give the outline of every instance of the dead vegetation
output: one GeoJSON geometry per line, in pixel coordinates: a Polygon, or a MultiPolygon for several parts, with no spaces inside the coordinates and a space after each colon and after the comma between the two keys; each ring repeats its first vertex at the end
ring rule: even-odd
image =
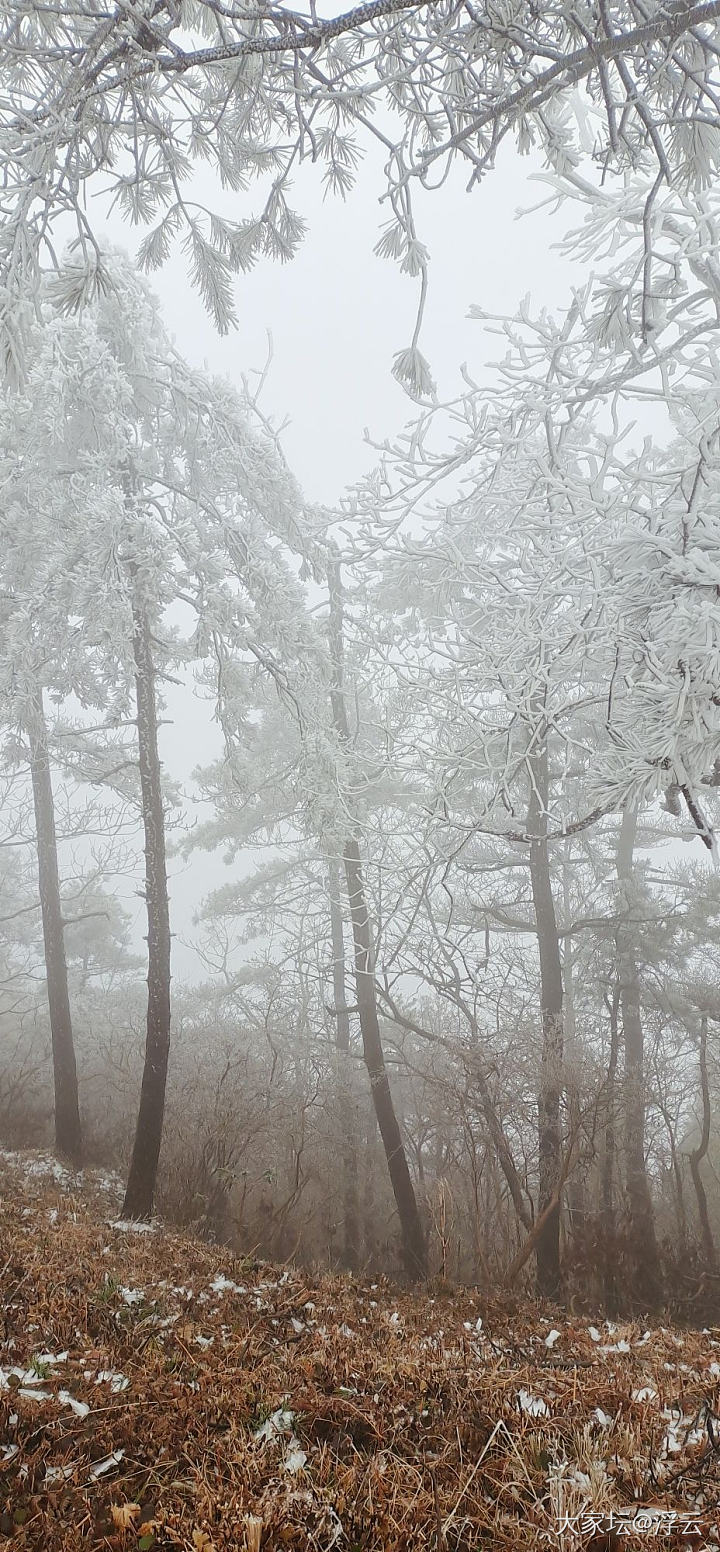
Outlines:
{"type": "Polygon", "coordinates": [[[293,1548],[330,1552],[498,1549],[643,1547],[650,1536],[669,1547],[717,1548],[720,1463],[720,1328],[700,1332],[634,1324],[611,1326],[518,1300],[489,1300],[472,1291],[405,1294],[389,1284],[324,1278],[250,1261],[159,1228],[144,1232],[116,1224],[120,1183],[89,1171],[80,1181],[39,1156],[1,1156],[0,1544],[53,1552],[87,1546],[137,1552],[178,1547],[191,1552],[293,1548]]]}

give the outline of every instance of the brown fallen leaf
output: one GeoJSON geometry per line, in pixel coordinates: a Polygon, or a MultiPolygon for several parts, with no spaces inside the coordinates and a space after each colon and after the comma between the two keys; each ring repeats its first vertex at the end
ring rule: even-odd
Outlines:
{"type": "Polygon", "coordinates": [[[215,1544],[204,1530],[196,1528],[192,1534],[193,1545],[197,1552],[216,1552],[215,1544]]]}
{"type": "Polygon", "coordinates": [[[111,1505],[111,1515],[113,1522],[118,1529],[123,1530],[129,1529],[138,1518],[140,1514],[140,1505],[133,1502],[127,1502],[120,1505],[111,1505]]]}

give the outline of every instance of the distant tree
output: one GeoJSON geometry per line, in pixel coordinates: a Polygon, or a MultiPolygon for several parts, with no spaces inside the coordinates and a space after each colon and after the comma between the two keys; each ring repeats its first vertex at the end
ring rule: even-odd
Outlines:
{"type": "MultiPolygon", "coordinates": [[[[265,642],[273,644],[272,675],[280,702],[280,717],[267,706],[267,684],[258,693],[240,642],[227,639],[218,682],[228,707],[222,716],[226,737],[225,760],[205,774],[205,789],[215,805],[217,818],[197,836],[205,844],[231,832],[234,855],[240,837],[256,845],[259,837],[282,850],[293,838],[295,869],[307,871],[318,853],[344,876],[343,901],[331,891],[328,935],[334,965],[340,970],[344,915],[352,932],[354,999],[372,1102],[400,1223],[405,1267],[411,1277],[423,1275],[426,1265],[425,1235],[384,1054],[377,993],[373,943],[375,932],[364,874],[360,838],[362,821],[357,799],[365,784],[362,758],[358,761],[350,741],[342,632],[342,599],[333,547],[318,542],[315,558],[328,575],[329,610],[326,630],[319,631],[310,617],[298,612],[292,624],[280,614],[269,627],[265,642]]],[[[349,1138],[344,1138],[347,1221],[356,1222],[355,1192],[348,1192],[349,1138]]],[[[280,919],[283,888],[294,871],[290,864],[275,871],[280,919]]],[[[230,912],[234,891],[218,891],[213,909],[230,912]]],[[[340,975],[335,976],[338,1024],[346,1002],[340,975]]],[[[343,1022],[338,1038],[346,1049],[348,1039],[343,1022]]]]}
{"type": "MultiPolygon", "coordinates": [[[[354,949],[355,984],[364,1058],[374,1107],[400,1220],[406,1269],[412,1277],[422,1276],[428,1267],[425,1236],[402,1134],[397,1116],[389,1081],[381,1033],[376,986],[372,927],[364,879],[360,846],[351,806],[348,815],[348,832],[342,839],[342,856],[354,949]]],[[[346,752],[350,743],[350,728],[346,699],[342,582],[340,565],[331,557],[329,572],[330,700],[333,726],[342,750],[346,752]]]]}

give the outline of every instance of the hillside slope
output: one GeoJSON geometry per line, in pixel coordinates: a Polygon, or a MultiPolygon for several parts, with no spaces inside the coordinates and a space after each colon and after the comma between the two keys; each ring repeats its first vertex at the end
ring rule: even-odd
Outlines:
{"type": "Polygon", "coordinates": [[[156,1227],[144,1232],[117,1223],[119,1183],[96,1173],[74,1178],[47,1158],[0,1154],[0,1546],[57,1552],[84,1547],[266,1552],[281,1548],[385,1552],[397,1549],[591,1549],[647,1546],[718,1548],[720,1480],[720,1329],[699,1332],[594,1323],[533,1305],[489,1301],[472,1290],[435,1298],[344,1278],[318,1278],[233,1258],[231,1254],[156,1227]]]}

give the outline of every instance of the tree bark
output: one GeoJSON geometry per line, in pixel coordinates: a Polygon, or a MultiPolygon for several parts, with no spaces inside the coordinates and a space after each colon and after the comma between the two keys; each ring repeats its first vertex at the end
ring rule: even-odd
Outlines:
{"type": "Polygon", "coordinates": [[[690,1156],[690,1168],[697,1201],[701,1232],[702,1247],[709,1271],[713,1272],[717,1270],[716,1250],[710,1222],[706,1195],[700,1167],[709,1147],[711,1116],[707,1063],[707,1016],[702,1014],[700,1022],[699,1062],[702,1104],[702,1126],[700,1143],[690,1156]]]}
{"type": "Polygon", "coordinates": [[[601,1179],[601,1243],[600,1248],[603,1270],[603,1296],[607,1314],[613,1319],[618,1313],[617,1256],[614,1186],[616,1143],[615,1136],[615,1113],[617,1072],[619,1052],[619,1031],[620,987],[615,984],[610,1005],[610,1046],[606,1085],[604,1144],[601,1179]]]}
{"type": "Polygon", "coordinates": [[[405,1266],[409,1276],[415,1279],[424,1276],[427,1268],[425,1238],[404,1144],[392,1097],[381,1038],[375,989],[370,926],[358,842],[353,838],[345,842],[344,861],[348,897],[353,933],[356,994],[364,1057],[376,1116],[382,1140],[400,1222],[405,1266]]]}
{"type": "Polygon", "coordinates": [[[360,1262],[360,1227],[358,1193],[357,1150],[357,1130],[353,1104],[349,1051],[350,1047],[350,1021],[346,999],[346,972],[342,909],[340,902],[340,871],[336,861],[332,859],[329,869],[329,893],[333,963],[333,991],[336,1026],[336,1048],[338,1056],[338,1112],[341,1129],[341,1146],[343,1177],[343,1260],[347,1270],[357,1272],[360,1262]]]}
{"type": "Polygon", "coordinates": [[[547,808],[549,787],[547,745],[544,740],[541,748],[529,760],[531,784],[528,818],[530,876],[540,960],[542,1038],[542,1055],[538,1105],[539,1191],[539,1219],[543,1227],[536,1240],[538,1294],[543,1297],[558,1298],[561,1289],[560,1230],[562,1151],[560,1121],[560,1107],[563,1061],[563,985],[561,956],[551,878],[547,837],[547,808]]]}
{"type": "Polygon", "coordinates": [[[645,1160],[645,1095],[644,1036],[640,1006],[640,989],[637,962],[636,931],[631,920],[632,903],[633,857],[637,827],[637,810],[629,807],[623,813],[617,851],[617,874],[624,893],[620,911],[616,936],[624,1049],[625,1153],[625,1178],[631,1242],[630,1262],[635,1300],[644,1307],[653,1308],[661,1301],[661,1277],[653,1210],[645,1160]]]}
{"type": "Polygon", "coordinates": [[[143,604],[133,603],[133,633],[140,781],[145,850],[145,892],[148,928],[148,992],[145,1057],[136,1132],[122,1214],[123,1218],[148,1220],[152,1213],[162,1136],[170,1039],[170,962],[171,942],[166,863],[165,823],[157,727],[156,680],[148,618],[143,604]]]}
{"type": "Polygon", "coordinates": [[[365,1267],[374,1272],[379,1266],[379,1252],[376,1195],[376,1169],[378,1134],[377,1117],[374,1104],[370,1095],[370,1102],[365,1113],[364,1138],[364,1169],[362,1199],[362,1232],[365,1267]]]}
{"type": "MultiPolygon", "coordinates": [[[[371,925],[366,899],[359,845],[355,836],[346,839],[343,851],[343,861],[353,936],[356,995],[364,1059],[400,1222],[405,1268],[411,1279],[425,1276],[427,1266],[425,1238],[400,1126],[397,1118],[385,1062],[379,1023],[373,959],[371,925]]],[[[329,574],[331,677],[331,709],[335,728],[342,745],[349,745],[349,728],[344,689],[344,667],[342,589],[338,565],[334,565],[329,574]]]]}
{"type": "MultiPolygon", "coordinates": [[[[579,1138],[581,1125],[580,1079],[580,1053],[577,1035],[574,976],[575,960],[572,936],[568,934],[563,941],[562,967],[564,1008],[563,1018],[564,1038],[564,1071],[570,1132],[579,1138]]],[[[587,1204],[585,1184],[581,1171],[577,1168],[570,1177],[566,1193],[568,1227],[572,1236],[583,1236],[587,1223],[587,1204]]],[[[564,842],[562,874],[563,894],[562,909],[565,922],[569,923],[572,918],[572,903],[570,881],[571,840],[564,842]]]]}
{"type": "Polygon", "coordinates": [[[55,1143],[57,1152],[75,1166],[82,1165],[83,1145],[79,1106],[76,1058],[74,1046],[65,948],[52,781],[47,740],[42,688],[38,688],[33,695],[27,719],[37,850],[39,890],[43,932],[46,981],[51,1033],[54,1085],[55,1143]]]}

